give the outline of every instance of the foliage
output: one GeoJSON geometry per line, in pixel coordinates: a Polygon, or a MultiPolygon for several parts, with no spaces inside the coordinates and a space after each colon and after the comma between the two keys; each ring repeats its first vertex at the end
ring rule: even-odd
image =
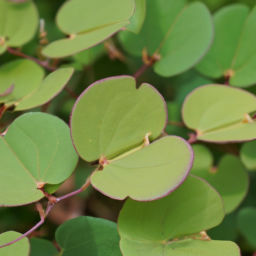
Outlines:
{"type": "Polygon", "coordinates": [[[195,1],[191,0],[61,0],[0,0],[0,215],[0,256],[146,256],[182,256],[186,254],[197,256],[222,256],[254,255],[256,248],[256,205],[255,201],[256,167],[256,69],[255,2],[248,0],[195,1]],[[40,222],[34,213],[33,206],[39,214],[40,222]]]}

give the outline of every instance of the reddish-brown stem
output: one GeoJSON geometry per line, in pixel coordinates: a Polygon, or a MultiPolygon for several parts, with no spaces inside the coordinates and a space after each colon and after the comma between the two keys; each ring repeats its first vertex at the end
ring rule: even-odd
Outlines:
{"type": "Polygon", "coordinates": [[[192,133],[189,134],[189,139],[186,141],[190,144],[192,144],[196,142],[197,141],[197,137],[196,134],[192,133]]]}
{"type": "Polygon", "coordinates": [[[29,59],[33,61],[50,71],[54,71],[58,69],[54,67],[49,65],[48,62],[49,61],[42,61],[33,57],[27,55],[19,51],[17,51],[12,48],[8,47],[7,49],[9,53],[10,53],[17,56],[24,58],[29,59]]]}
{"type": "Polygon", "coordinates": [[[251,256],[256,256],[256,250],[253,255],[251,256]]]}
{"type": "Polygon", "coordinates": [[[71,89],[66,86],[64,89],[64,90],[68,92],[69,95],[75,99],[79,98],[77,97],[79,96],[75,94],[71,89]]]}
{"type": "Polygon", "coordinates": [[[0,106],[0,120],[7,109],[5,105],[4,104],[1,108],[0,106]]]}
{"type": "Polygon", "coordinates": [[[173,121],[168,121],[168,124],[171,125],[177,126],[180,127],[185,127],[185,124],[183,122],[173,121]]]}
{"type": "Polygon", "coordinates": [[[152,66],[153,62],[152,65],[150,62],[149,64],[145,64],[132,76],[136,79],[144,73],[148,68],[152,66]]]}

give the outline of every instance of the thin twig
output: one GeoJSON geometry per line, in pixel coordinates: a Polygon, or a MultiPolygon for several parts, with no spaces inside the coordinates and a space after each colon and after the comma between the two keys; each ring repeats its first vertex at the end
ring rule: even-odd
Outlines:
{"type": "Polygon", "coordinates": [[[66,86],[65,85],[64,89],[67,93],[68,92],[69,95],[75,99],[79,98],[78,97],[78,95],[74,93],[71,89],[66,86]]]}
{"type": "Polygon", "coordinates": [[[177,126],[180,127],[185,127],[185,124],[183,122],[175,121],[168,121],[168,124],[171,125],[177,126]]]}
{"type": "Polygon", "coordinates": [[[10,53],[17,56],[32,60],[33,61],[50,71],[55,71],[58,69],[48,64],[48,61],[42,61],[33,57],[27,55],[19,51],[17,51],[12,48],[8,47],[7,49],[9,53],[10,53]]]}
{"type": "Polygon", "coordinates": [[[189,139],[186,141],[190,144],[192,144],[196,142],[197,141],[197,137],[196,134],[192,133],[189,133],[191,134],[187,134],[189,135],[189,139]]]}
{"type": "Polygon", "coordinates": [[[132,76],[136,79],[144,73],[148,68],[152,66],[153,65],[145,64],[132,76]]]}

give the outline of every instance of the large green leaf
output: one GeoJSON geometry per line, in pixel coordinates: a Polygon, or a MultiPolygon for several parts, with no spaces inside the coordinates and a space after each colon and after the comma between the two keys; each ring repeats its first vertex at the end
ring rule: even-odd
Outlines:
{"type": "Polygon", "coordinates": [[[183,120],[188,127],[196,131],[198,141],[199,140],[208,141],[217,143],[241,141],[251,140],[256,138],[256,125],[255,120],[251,119],[249,115],[256,110],[256,98],[254,95],[240,89],[230,87],[216,84],[217,85],[208,85],[200,87],[188,95],[183,105],[183,120]]]}
{"type": "Polygon", "coordinates": [[[124,199],[128,196],[136,200],[142,201],[151,200],[165,196],[177,188],[186,178],[191,168],[193,161],[193,153],[189,145],[181,138],[174,136],[167,136],[154,142],[150,145],[120,159],[111,161],[103,170],[94,172],[91,179],[92,185],[101,192],[109,196],[120,200],[124,199]]]}
{"type": "Polygon", "coordinates": [[[256,140],[244,143],[241,149],[240,154],[241,159],[243,163],[249,171],[250,170],[255,171],[256,169],[256,153],[255,155],[256,149],[256,140]]]}
{"type": "Polygon", "coordinates": [[[117,231],[117,225],[113,222],[102,219],[95,218],[82,216],[65,222],[57,229],[56,234],[56,239],[59,245],[63,250],[62,256],[82,256],[86,255],[95,256],[122,256],[119,246],[119,242],[120,238],[117,231]]]}
{"type": "Polygon", "coordinates": [[[203,74],[212,78],[219,78],[227,75],[231,76],[230,80],[230,84],[234,86],[243,87],[249,86],[256,83],[256,75],[253,71],[256,67],[256,51],[254,43],[256,39],[256,35],[254,32],[256,28],[256,7],[251,12],[247,6],[240,4],[232,4],[234,5],[227,6],[221,9],[214,15],[215,33],[215,38],[212,47],[202,61],[197,65],[197,69],[203,74]]]}
{"type": "Polygon", "coordinates": [[[56,256],[58,252],[58,251],[54,245],[50,241],[38,238],[32,238],[30,241],[31,247],[31,251],[30,256],[56,256]]]}
{"type": "Polygon", "coordinates": [[[256,208],[250,207],[248,207],[241,210],[238,215],[238,225],[239,229],[243,235],[247,240],[251,246],[255,249],[256,249],[256,208]]]}
{"type": "Polygon", "coordinates": [[[205,6],[200,2],[188,4],[186,0],[157,0],[146,0],[147,5],[146,8],[147,9],[145,21],[140,33],[136,35],[128,31],[123,31],[119,33],[120,40],[125,49],[130,53],[137,56],[141,56],[143,48],[146,47],[149,55],[152,56],[157,54],[160,55],[161,60],[154,64],[154,68],[155,72],[162,76],[172,76],[181,73],[195,65],[204,55],[209,47],[213,39],[213,27],[211,15],[205,6]]]}
{"type": "Polygon", "coordinates": [[[134,0],[135,4],[135,12],[131,18],[130,19],[131,24],[127,25],[126,28],[131,31],[137,34],[138,34],[142,27],[145,19],[146,13],[146,0],[134,0]]]}
{"type": "Polygon", "coordinates": [[[21,60],[16,60],[8,63],[4,65],[0,68],[0,103],[4,103],[7,108],[15,106],[14,111],[19,111],[36,107],[45,104],[59,93],[70,79],[73,73],[73,68],[60,69],[48,75],[43,81],[44,73],[43,69],[32,61],[24,59],[21,60]]]}
{"type": "Polygon", "coordinates": [[[43,198],[44,194],[37,188],[42,188],[45,184],[54,185],[61,183],[69,177],[77,164],[78,157],[72,145],[68,126],[61,120],[53,116],[42,113],[29,113],[23,115],[15,120],[9,127],[5,137],[0,136],[0,149],[1,153],[0,164],[0,205],[10,206],[27,204],[43,198]]]}
{"type": "Polygon", "coordinates": [[[125,76],[103,79],[91,85],[79,98],[74,106],[71,118],[71,122],[72,138],[77,151],[83,159],[90,162],[97,160],[101,157],[105,157],[111,159],[142,144],[144,137],[149,133],[153,134],[149,137],[151,141],[157,138],[161,133],[165,126],[166,120],[166,108],[165,103],[162,97],[153,87],[148,84],[143,84],[136,90],[136,82],[133,77],[125,76]]]}
{"type": "Polygon", "coordinates": [[[195,177],[189,176],[185,182],[175,191],[171,194],[159,200],[148,202],[138,202],[128,199],[125,204],[123,209],[120,214],[118,222],[119,231],[121,238],[120,246],[124,256],[140,256],[144,255],[159,256],[165,255],[172,256],[182,256],[186,254],[197,256],[214,256],[218,255],[233,256],[240,256],[239,248],[233,242],[209,241],[204,241],[199,232],[209,229],[219,224],[225,215],[221,198],[216,191],[205,182],[195,177]]]}
{"type": "Polygon", "coordinates": [[[199,145],[194,145],[193,148],[195,155],[195,160],[190,173],[201,178],[205,180],[217,190],[220,194],[224,202],[225,209],[226,213],[230,213],[236,209],[245,197],[247,193],[249,185],[249,180],[247,172],[239,158],[232,155],[225,155],[220,161],[218,167],[213,167],[213,157],[211,153],[205,146],[199,145]]]}
{"type": "Polygon", "coordinates": [[[106,2],[105,0],[96,0],[92,1],[88,0],[78,0],[74,1],[68,1],[59,9],[57,16],[57,23],[61,31],[70,36],[68,39],[61,39],[50,44],[43,49],[43,54],[48,57],[55,58],[63,57],[71,55],[89,48],[103,41],[124,27],[129,24],[129,19],[132,15],[134,11],[134,0],[110,0],[106,2]]]}
{"type": "Polygon", "coordinates": [[[169,193],[182,183],[188,174],[193,160],[193,153],[189,145],[183,139],[176,137],[168,137],[158,140],[145,148],[145,140],[150,133],[152,135],[148,138],[152,141],[159,137],[166,123],[166,107],[162,97],[154,88],[147,84],[142,84],[137,90],[134,78],[126,76],[102,80],[92,85],[81,95],[73,109],[71,121],[72,138],[77,151],[81,157],[87,161],[98,161],[102,167],[92,175],[91,181],[93,186],[104,194],[117,199],[123,199],[129,196],[137,200],[150,200],[161,197],[169,193]]]}
{"type": "MultiPolygon", "coordinates": [[[[4,247],[0,249],[0,256],[29,256],[30,248],[29,242],[27,238],[24,238],[19,241],[11,245],[4,247]]],[[[4,244],[8,243],[20,237],[22,234],[12,231],[7,231],[9,232],[2,233],[0,236],[0,246],[4,244]]]]}
{"type": "Polygon", "coordinates": [[[4,52],[9,47],[19,47],[31,40],[35,33],[38,25],[38,15],[36,7],[32,1],[28,1],[24,3],[16,4],[6,0],[0,0],[0,54],[4,52]]]}

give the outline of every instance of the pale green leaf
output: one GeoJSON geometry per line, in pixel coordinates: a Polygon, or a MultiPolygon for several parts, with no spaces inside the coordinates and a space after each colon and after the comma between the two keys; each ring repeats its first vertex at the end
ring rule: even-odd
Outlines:
{"type": "Polygon", "coordinates": [[[36,31],[38,24],[38,13],[35,5],[32,1],[28,1],[24,3],[16,4],[9,1],[4,0],[0,0],[0,54],[4,52],[7,47],[19,47],[26,43],[32,39],[36,31]]]}
{"type": "Polygon", "coordinates": [[[245,197],[247,193],[249,185],[249,180],[247,172],[239,158],[232,155],[225,155],[220,161],[217,168],[213,166],[213,158],[211,152],[205,147],[201,145],[194,145],[193,148],[195,155],[195,159],[193,167],[190,173],[205,180],[217,190],[220,194],[224,202],[225,210],[227,214],[232,212],[238,207],[245,197]]]}
{"type": "Polygon", "coordinates": [[[256,123],[249,115],[256,110],[256,97],[252,94],[239,89],[217,84],[215,85],[208,85],[200,87],[196,89],[188,95],[183,105],[183,119],[187,127],[196,131],[197,136],[197,140],[209,141],[217,143],[226,142],[244,141],[251,140],[256,138],[256,123]]]}
{"type": "Polygon", "coordinates": [[[154,142],[150,145],[139,150],[123,158],[111,161],[102,171],[96,171],[91,178],[91,183],[96,189],[113,198],[121,200],[129,196],[134,199],[139,201],[152,200],[165,196],[177,188],[186,178],[192,165],[193,159],[193,153],[189,145],[181,138],[174,136],[167,136],[154,142]]]}
{"type": "Polygon", "coordinates": [[[212,78],[219,78],[225,76],[229,73],[231,77],[230,82],[231,85],[239,87],[244,87],[252,85],[256,83],[256,75],[253,71],[256,67],[256,51],[254,42],[256,39],[256,35],[254,32],[256,28],[256,7],[251,11],[246,5],[238,4],[234,4],[232,5],[226,6],[221,9],[214,15],[215,33],[215,40],[210,50],[201,62],[197,66],[197,70],[203,74],[212,78]]]}
{"type": "MultiPolygon", "coordinates": [[[[19,241],[11,245],[4,247],[0,249],[0,256],[29,256],[30,248],[29,242],[27,238],[24,238],[19,241]]],[[[4,244],[8,243],[20,237],[22,234],[12,231],[7,231],[9,232],[2,233],[0,236],[0,246],[4,244]]]]}
{"type": "Polygon", "coordinates": [[[119,242],[120,238],[117,231],[117,225],[113,222],[102,219],[95,218],[82,216],[65,222],[57,229],[56,234],[56,239],[58,243],[63,250],[62,256],[82,256],[86,255],[95,256],[122,256],[119,246],[119,242]]]}
{"type": "Polygon", "coordinates": [[[0,147],[2,154],[0,161],[0,205],[10,206],[27,204],[38,200],[44,197],[42,191],[38,189],[46,184],[55,185],[61,183],[69,177],[75,168],[78,158],[71,141],[69,128],[62,120],[50,115],[42,113],[29,113],[23,115],[15,120],[9,127],[5,136],[0,136],[0,147]]]}
{"type": "Polygon", "coordinates": [[[154,65],[154,69],[156,73],[162,76],[173,76],[183,72],[189,69],[197,63],[204,55],[210,46],[213,39],[213,27],[211,15],[205,6],[200,2],[188,4],[186,0],[157,0],[146,0],[146,16],[144,24],[139,34],[136,35],[128,31],[123,31],[119,33],[120,40],[125,49],[130,53],[137,56],[141,56],[144,46],[150,56],[157,55],[160,57],[160,61],[157,61],[154,65]]]}
{"type": "Polygon", "coordinates": [[[241,159],[243,163],[249,171],[250,170],[255,171],[256,169],[256,153],[255,155],[256,149],[256,140],[244,143],[241,149],[240,154],[241,159]]]}
{"type": "Polygon", "coordinates": [[[182,256],[185,254],[196,256],[214,256],[218,255],[233,256],[240,256],[239,249],[235,244],[230,242],[210,241],[203,241],[199,232],[209,229],[219,224],[225,215],[221,198],[216,191],[205,182],[195,177],[189,176],[187,179],[179,188],[169,195],[159,200],[148,202],[138,202],[128,199],[125,204],[123,209],[120,214],[118,222],[119,231],[121,238],[120,246],[124,256],[140,256],[144,255],[159,256],[165,255],[176,256],[182,256]]]}
{"type": "Polygon", "coordinates": [[[84,160],[91,162],[97,160],[101,157],[105,157],[111,159],[142,144],[144,138],[148,133],[152,133],[150,140],[156,139],[161,133],[165,126],[166,118],[165,102],[159,93],[153,87],[148,84],[142,84],[137,90],[135,79],[127,76],[122,76],[101,80],[91,85],[78,99],[73,109],[71,121],[72,138],[77,151],[84,160]]]}
{"type": "Polygon", "coordinates": [[[46,46],[43,50],[43,54],[48,57],[55,58],[69,56],[89,48],[103,41],[124,27],[129,24],[129,19],[132,15],[134,11],[134,4],[133,0],[110,0],[107,2],[104,0],[96,0],[92,1],[88,0],[78,0],[74,1],[66,1],[57,13],[57,23],[61,31],[70,36],[68,39],[62,39],[54,42],[46,46]]]}

